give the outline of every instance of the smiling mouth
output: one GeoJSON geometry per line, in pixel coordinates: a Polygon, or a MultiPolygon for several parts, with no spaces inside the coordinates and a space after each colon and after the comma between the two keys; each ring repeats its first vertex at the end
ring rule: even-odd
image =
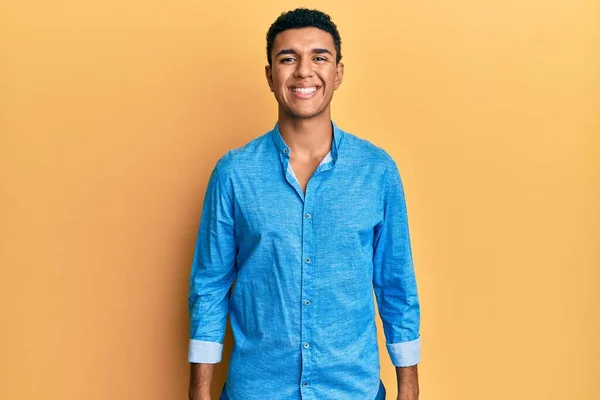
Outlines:
{"type": "Polygon", "coordinates": [[[321,86],[314,85],[316,86],[294,86],[289,88],[292,95],[295,99],[302,100],[309,100],[315,97],[317,92],[321,89],[321,86]]]}
{"type": "Polygon", "coordinates": [[[311,94],[317,91],[320,88],[317,86],[313,86],[311,87],[292,87],[291,90],[293,93],[306,94],[311,94]]]}

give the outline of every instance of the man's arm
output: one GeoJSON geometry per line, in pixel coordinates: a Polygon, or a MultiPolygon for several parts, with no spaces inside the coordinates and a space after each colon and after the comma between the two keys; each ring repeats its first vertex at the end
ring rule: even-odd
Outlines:
{"type": "Polygon", "coordinates": [[[398,390],[398,395],[397,400],[413,400],[418,399],[419,395],[419,391],[418,376],[417,365],[409,367],[396,367],[397,382],[398,390]]]}
{"type": "Polygon", "coordinates": [[[420,360],[420,307],[413,264],[406,206],[402,184],[395,162],[391,161],[385,178],[384,199],[384,218],[375,228],[373,266],[373,285],[386,339],[386,346],[392,362],[396,367],[399,391],[398,400],[417,400],[419,392],[416,366],[420,360]]]}
{"type": "Polygon", "coordinates": [[[214,370],[214,364],[196,363],[191,363],[189,395],[189,400],[211,400],[211,394],[210,394],[212,378],[214,370]]]}
{"type": "Polygon", "coordinates": [[[237,250],[234,231],[233,201],[230,183],[223,172],[226,159],[222,158],[217,164],[211,175],[206,192],[197,239],[191,274],[189,296],[190,328],[190,336],[188,361],[192,363],[191,368],[189,394],[191,400],[210,400],[211,381],[215,364],[221,361],[228,312],[229,292],[237,275],[235,264],[237,250]]]}

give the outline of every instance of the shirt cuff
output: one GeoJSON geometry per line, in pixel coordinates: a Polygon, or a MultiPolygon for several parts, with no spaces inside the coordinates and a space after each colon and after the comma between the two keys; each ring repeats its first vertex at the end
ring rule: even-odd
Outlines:
{"type": "Polygon", "coordinates": [[[392,362],[396,367],[407,367],[415,365],[419,363],[420,359],[420,337],[412,341],[398,343],[392,344],[386,344],[386,346],[392,362]]]}
{"type": "Polygon", "coordinates": [[[223,346],[223,344],[217,342],[213,342],[198,340],[191,339],[189,343],[189,350],[188,361],[191,363],[202,363],[213,364],[218,363],[221,361],[223,346]]]}

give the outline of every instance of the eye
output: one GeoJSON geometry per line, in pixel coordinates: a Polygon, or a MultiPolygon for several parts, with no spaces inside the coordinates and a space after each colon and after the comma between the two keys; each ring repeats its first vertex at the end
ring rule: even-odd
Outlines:
{"type": "Polygon", "coordinates": [[[279,61],[282,63],[286,63],[293,62],[295,59],[292,57],[286,57],[288,58],[284,58],[279,61]]]}
{"type": "Polygon", "coordinates": [[[319,62],[326,61],[328,60],[324,57],[318,56],[314,58],[314,60],[319,62]]]}

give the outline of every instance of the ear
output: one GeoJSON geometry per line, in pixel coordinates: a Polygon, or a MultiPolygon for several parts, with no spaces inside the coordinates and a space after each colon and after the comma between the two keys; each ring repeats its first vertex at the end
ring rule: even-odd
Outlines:
{"type": "Polygon", "coordinates": [[[270,88],[271,93],[272,92],[274,91],[273,86],[272,68],[270,65],[266,65],[265,68],[265,73],[268,84],[270,88]]]}
{"type": "Polygon", "coordinates": [[[339,62],[336,66],[335,86],[335,90],[337,90],[341,84],[343,79],[344,71],[344,64],[341,62],[339,62]]]}

